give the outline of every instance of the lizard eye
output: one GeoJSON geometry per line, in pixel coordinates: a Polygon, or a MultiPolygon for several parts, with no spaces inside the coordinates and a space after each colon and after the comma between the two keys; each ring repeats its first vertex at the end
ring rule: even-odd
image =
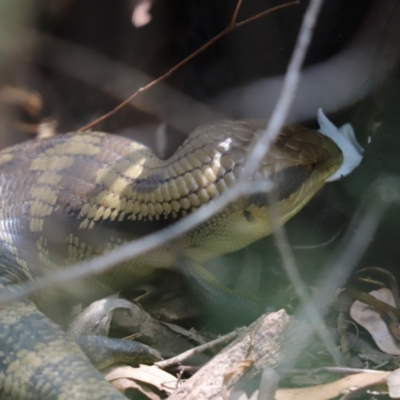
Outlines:
{"type": "Polygon", "coordinates": [[[254,223],[255,221],[255,219],[253,215],[250,211],[246,210],[244,210],[243,213],[244,216],[249,223],[254,223]]]}

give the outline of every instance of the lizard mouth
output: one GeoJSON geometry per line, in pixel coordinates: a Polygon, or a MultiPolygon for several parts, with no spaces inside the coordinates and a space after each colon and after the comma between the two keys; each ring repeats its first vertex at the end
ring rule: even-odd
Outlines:
{"type": "Polygon", "coordinates": [[[340,152],[338,155],[322,162],[315,166],[310,170],[306,167],[301,166],[297,167],[290,167],[278,174],[274,177],[275,191],[275,197],[282,222],[283,224],[299,212],[309,201],[324,184],[327,179],[339,170],[342,162],[342,158],[340,152]],[[285,184],[286,179],[289,183],[285,184]]]}

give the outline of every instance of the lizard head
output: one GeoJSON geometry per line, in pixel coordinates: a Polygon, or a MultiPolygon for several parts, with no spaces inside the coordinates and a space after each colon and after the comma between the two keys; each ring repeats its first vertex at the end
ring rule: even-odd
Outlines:
{"type": "MultiPolygon", "coordinates": [[[[343,162],[342,152],[334,141],[319,132],[297,125],[288,125],[283,128],[263,159],[258,169],[252,177],[256,191],[239,199],[206,223],[198,227],[193,234],[200,247],[205,259],[239,249],[273,232],[276,227],[282,225],[300,211],[323,185],[325,181],[339,169],[343,162]],[[268,192],[264,190],[257,191],[258,181],[261,189],[266,180],[272,183],[272,190],[268,192]]],[[[220,153],[207,165],[216,177],[212,185],[223,187],[219,182],[223,181],[226,186],[230,186],[239,179],[256,139],[266,127],[267,121],[251,120],[223,121],[205,128],[201,139],[207,141],[207,135],[218,143],[215,147],[220,153]]]]}

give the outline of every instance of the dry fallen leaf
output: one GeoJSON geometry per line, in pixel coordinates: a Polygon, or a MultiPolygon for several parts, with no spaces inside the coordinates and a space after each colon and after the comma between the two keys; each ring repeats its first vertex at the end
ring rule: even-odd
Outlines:
{"type": "Polygon", "coordinates": [[[154,388],[150,387],[146,384],[142,383],[136,383],[133,379],[121,378],[116,380],[112,381],[113,386],[117,389],[123,393],[129,389],[137,390],[149,399],[152,400],[161,400],[165,397],[161,397],[155,392],[154,388]]]}
{"type": "Polygon", "coordinates": [[[153,400],[159,399],[157,392],[163,392],[170,394],[175,390],[177,383],[177,378],[155,366],[140,365],[137,369],[129,366],[118,366],[109,369],[104,378],[109,381],[117,388],[122,391],[123,391],[129,388],[139,390],[150,399],[153,400]]]}
{"type": "MultiPolygon", "coordinates": [[[[357,300],[356,300],[351,307],[350,312],[351,317],[360,325],[362,326],[370,333],[378,347],[385,353],[393,355],[400,355],[400,347],[389,331],[388,327],[381,317],[379,313],[374,310],[369,306],[357,300]]],[[[372,296],[383,302],[395,307],[395,302],[391,291],[387,288],[383,288],[369,293],[372,296]]]]}
{"type": "Polygon", "coordinates": [[[398,369],[394,371],[385,379],[387,383],[389,390],[389,396],[392,398],[400,398],[400,369],[398,369]]]}
{"type": "Polygon", "coordinates": [[[294,389],[281,389],[276,392],[275,400],[326,400],[334,398],[349,390],[354,390],[377,384],[382,384],[389,375],[391,375],[391,372],[378,372],[376,373],[364,373],[352,375],[336,381],[327,384],[319,385],[313,387],[294,389]]]}

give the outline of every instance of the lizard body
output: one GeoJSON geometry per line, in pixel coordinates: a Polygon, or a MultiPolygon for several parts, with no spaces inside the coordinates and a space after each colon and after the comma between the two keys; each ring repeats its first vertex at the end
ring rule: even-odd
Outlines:
{"type": "MultiPolygon", "coordinates": [[[[99,132],[63,135],[48,139],[27,142],[0,152],[0,275],[1,291],[12,290],[13,284],[39,279],[44,274],[105,252],[119,245],[169,225],[217,197],[237,181],[254,140],[267,122],[249,120],[237,121],[224,121],[196,128],[169,160],[160,160],[145,146],[128,139],[99,132]]],[[[116,399],[124,398],[110,387],[90,365],[77,346],[28,300],[23,300],[0,307],[0,394],[9,399],[61,399],[65,398],[88,399],[116,399]],[[73,370],[77,372],[65,378],[73,370]]],[[[103,274],[63,288],[67,293],[92,299],[106,295],[152,275],[159,269],[173,269],[178,258],[183,256],[197,265],[209,259],[244,247],[272,231],[266,193],[257,193],[239,199],[206,222],[178,238],[143,256],[122,264],[103,274]]],[[[317,132],[298,126],[286,126],[282,131],[261,164],[253,179],[272,179],[275,185],[281,224],[285,222],[299,211],[342,163],[342,153],[333,141],[317,132]]]]}

